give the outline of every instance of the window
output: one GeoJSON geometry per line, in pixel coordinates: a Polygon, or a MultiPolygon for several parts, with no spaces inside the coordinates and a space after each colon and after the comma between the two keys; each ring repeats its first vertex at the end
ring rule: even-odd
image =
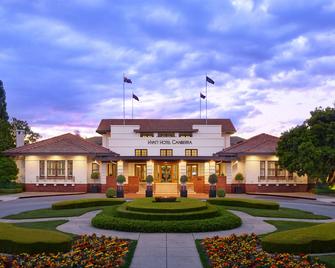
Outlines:
{"type": "Polygon", "coordinates": [[[135,149],[135,156],[147,156],[148,154],[148,150],[146,149],[135,149]]]}
{"type": "Polygon", "coordinates": [[[198,156],[198,149],[185,149],[185,156],[198,156]]]}
{"type": "Polygon", "coordinates": [[[179,137],[192,137],[192,133],[179,133],[179,137]]]}
{"type": "Polygon", "coordinates": [[[171,149],[161,149],[160,152],[160,156],[173,156],[173,150],[171,149]]]}
{"type": "Polygon", "coordinates": [[[67,176],[69,177],[73,177],[73,160],[67,160],[67,176]]]}
{"type": "Polygon", "coordinates": [[[175,133],[171,132],[166,132],[168,133],[161,132],[163,133],[158,133],[158,137],[175,137],[175,133]]]}
{"type": "Polygon", "coordinates": [[[215,172],[217,176],[224,176],[223,169],[223,167],[221,163],[216,163],[215,166],[215,172]]]}
{"type": "Polygon", "coordinates": [[[265,161],[260,161],[260,177],[264,178],[265,176],[265,161]]]}
{"type": "Polygon", "coordinates": [[[141,182],[145,182],[146,180],[147,171],[146,168],[146,164],[135,164],[135,176],[137,176],[141,182]]]}
{"type": "Polygon", "coordinates": [[[154,137],[154,133],[140,133],[140,137],[154,137]]]}
{"type": "Polygon", "coordinates": [[[279,165],[278,161],[268,161],[268,176],[271,177],[284,177],[285,175],[285,170],[282,169],[279,165]]]}
{"type": "Polygon", "coordinates": [[[194,176],[198,176],[198,165],[196,164],[187,164],[186,167],[186,174],[188,178],[190,178],[194,176]]]}
{"type": "Polygon", "coordinates": [[[47,160],[47,176],[50,177],[65,177],[65,160],[57,161],[53,161],[49,160],[48,162],[47,160]]]}
{"type": "Polygon", "coordinates": [[[99,164],[97,163],[92,163],[92,173],[99,173],[99,164]]]}
{"type": "Polygon", "coordinates": [[[44,160],[40,160],[39,163],[39,177],[45,177],[45,162],[44,160]]]}
{"type": "Polygon", "coordinates": [[[116,176],[117,165],[114,163],[108,163],[107,168],[107,172],[108,176],[116,176]]]}

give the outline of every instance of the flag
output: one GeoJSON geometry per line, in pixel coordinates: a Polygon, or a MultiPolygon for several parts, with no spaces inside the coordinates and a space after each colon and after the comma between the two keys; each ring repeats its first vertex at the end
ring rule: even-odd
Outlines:
{"type": "Polygon", "coordinates": [[[215,83],[214,80],[213,80],[207,76],[206,77],[206,82],[213,84],[215,83]]]}
{"type": "Polygon", "coordinates": [[[207,97],[205,95],[200,92],[200,98],[205,99],[207,97]]]}
{"type": "Polygon", "coordinates": [[[137,97],[133,92],[132,97],[132,98],[138,101],[139,101],[138,95],[137,97]]]}
{"type": "Polygon", "coordinates": [[[124,83],[132,83],[132,80],[126,77],[124,77],[124,83]]]}

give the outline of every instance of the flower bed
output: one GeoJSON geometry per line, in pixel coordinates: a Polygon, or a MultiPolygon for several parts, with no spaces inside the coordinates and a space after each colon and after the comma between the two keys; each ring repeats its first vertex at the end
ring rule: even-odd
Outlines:
{"type": "Polygon", "coordinates": [[[46,254],[36,254],[32,255],[26,254],[22,254],[10,257],[11,256],[0,256],[0,267],[37,267],[41,268],[46,267],[125,267],[130,265],[130,259],[128,257],[130,250],[133,250],[135,241],[125,240],[107,237],[97,237],[96,235],[88,236],[85,235],[74,241],[71,249],[68,253],[46,254]]]}
{"type": "Polygon", "coordinates": [[[295,267],[304,268],[310,267],[317,268],[326,268],[324,264],[319,263],[317,259],[311,259],[305,255],[300,255],[298,256],[286,253],[278,254],[270,254],[262,250],[260,246],[260,239],[254,234],[250,235],[245,235],[239,236],[233,235],[229,237],[218,237],[208,238],[201,240],[197,240],[197,245],[204,267],[222,268],[229,267],[235,268],[244,267],[270,267],[291,268],[295,267]]]}

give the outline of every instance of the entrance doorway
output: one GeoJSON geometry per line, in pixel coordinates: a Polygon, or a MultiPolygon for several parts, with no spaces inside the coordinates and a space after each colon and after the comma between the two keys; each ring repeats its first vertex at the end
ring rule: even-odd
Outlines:
{"type": "Polygon", "coordinates": [[[135,176],[137,176],[138,177],[140,182],[145,182],[146,180],[147,171],[146,168],[146,164],[135,164],[135,176]]]}
{"type": "Polygon", "coordinates": [[[176,183],[177,182],[178,174],[178,166],[174,163],[160,163],[158,166],[157,172],[157,176],[158,180],[157,182],[162,183],[167,183],[172,182],[176,183]]]}

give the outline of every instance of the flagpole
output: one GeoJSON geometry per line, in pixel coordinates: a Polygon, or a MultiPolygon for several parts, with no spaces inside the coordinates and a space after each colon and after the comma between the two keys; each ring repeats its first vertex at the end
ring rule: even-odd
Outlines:
{"type": "Polygon", "coordinates": [[[134,100],[133,95],[133,91],[132,94],[132,120],[133,118],[133,98],[134,100]]]}
{"type": "Polygon", "coordinates": [[[207,72],[206,74],[206,79],[205,77],[206,85],[206,126],[207,124],[207,101],[208,97],[207,88],[207,72]]]}
{"type": "Polygon", "coordinates": [[[125,83],[124,79],[125,75],[123,72],[123,125],[125,125],[125,83]]]}
{"type": "Polygon", "coordinates": [[[200,98],[200,120],[202,116],[201,115],[201,92],[199,96],[200,98]]]}

